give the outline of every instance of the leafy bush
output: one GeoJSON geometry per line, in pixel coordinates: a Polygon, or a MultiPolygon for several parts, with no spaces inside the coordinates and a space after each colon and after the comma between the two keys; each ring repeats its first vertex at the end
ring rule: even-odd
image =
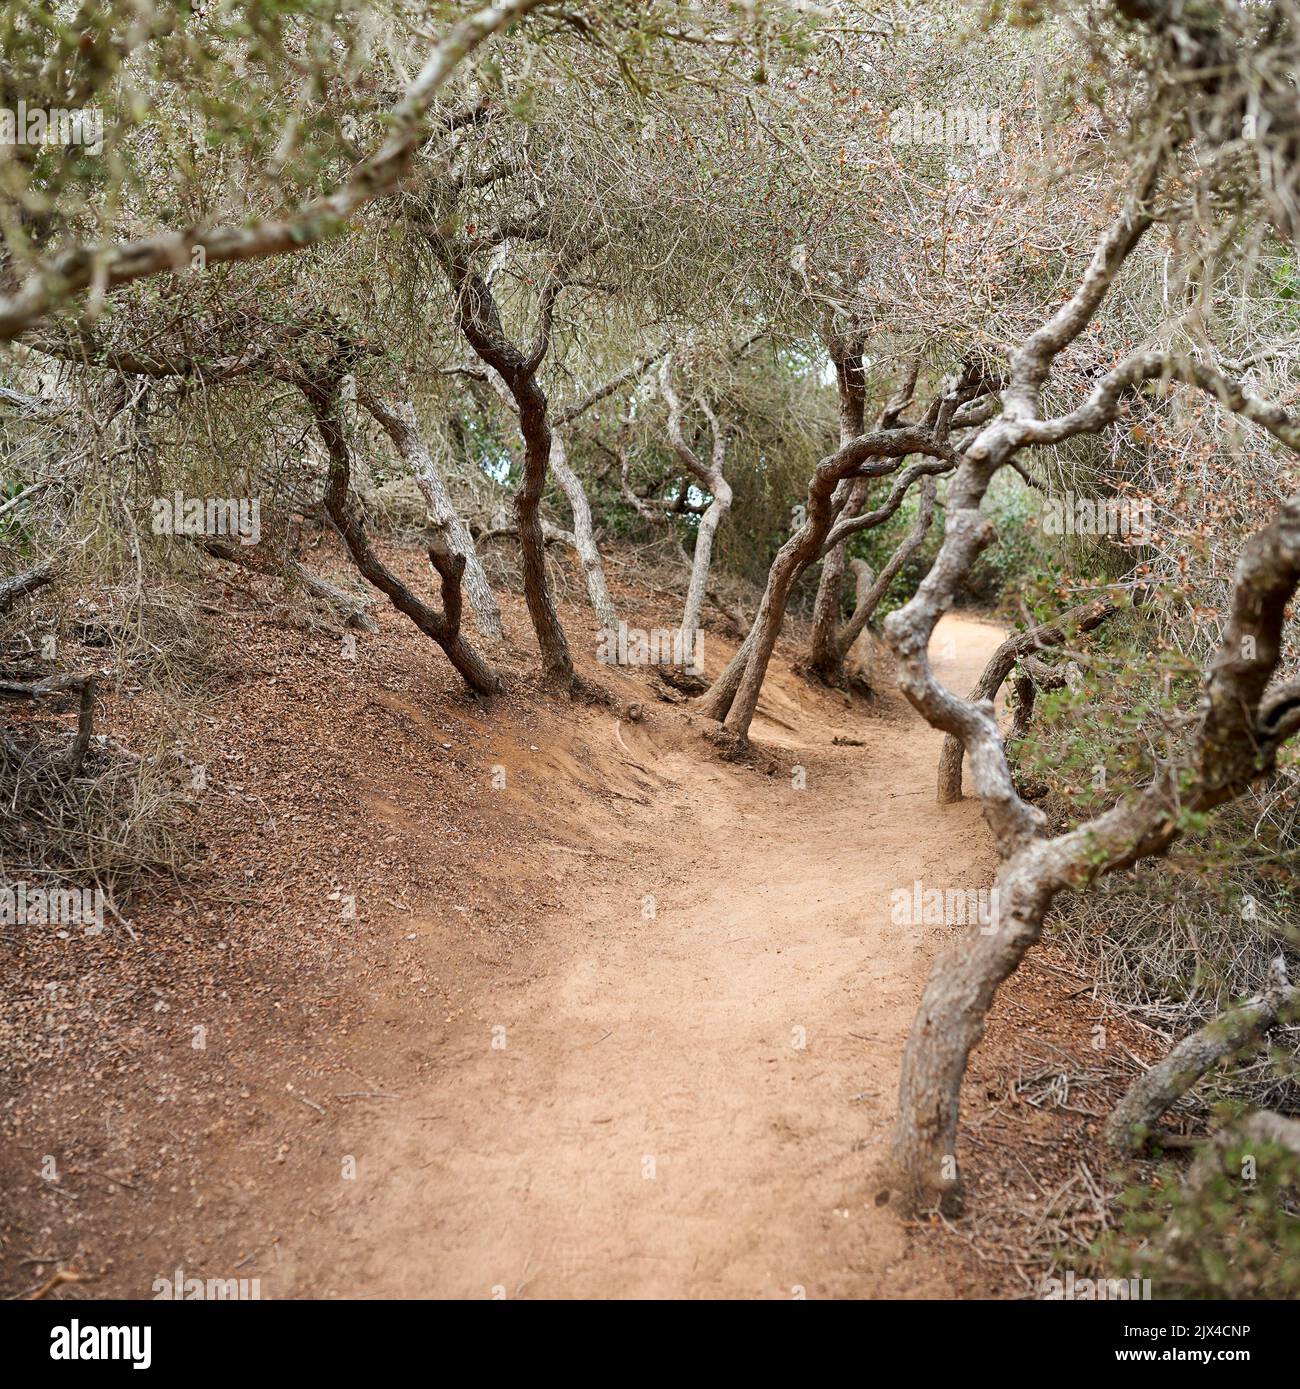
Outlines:
{"type": "Polygon", "coordinates": [[[1283,1147],[1235,1139],[1197,1158],[1192,1177],[1182,1182],[1174,1164],[1163,1164],[1150,1181],[1130,1187],[1121,1198],[1126,1213],[1121,1227],[1098,1250],[1103,1267],[1120,1270],[1122,1276],[1150,1279],[1154,1298],[1240,1299],[1257,1298],[1295,1299],[1300,1296],[1300,1158],[1283,1147]]]}

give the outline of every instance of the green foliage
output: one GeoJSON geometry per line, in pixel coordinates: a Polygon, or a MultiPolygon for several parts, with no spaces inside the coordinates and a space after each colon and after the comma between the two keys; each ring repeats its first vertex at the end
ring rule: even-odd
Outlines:
{"type": "Polygon", "coordinates": [[[1100,1265],[1125,1277],[1149,1278],[1155,1298],[1234,1299],[1261,1298],[1294,1299],[1300,1296],[1300,1158],[1275,1144],[1246,1145],[1235,1140],[1224,1147],[1207,1178],[1184,1184],[1177,1166],[1165,1162],[1149,1181],[1129,1187],[1120,1199],[1124,1214],[1120,1229],[1101,1244],[1097,1251],[1100,1265]]]}
{"type": "MultiPolygon", "coordinates": [[[[1077,683],[1041,693],[1036,702],[1034,720],[1027,735],[1012,746],[1015,763],[1023,777],[1046,781],[1051,788],[1055,810],[1068,819],[1093,815],[1113,804],[1121,795],[1146,783],[1155,769],[1155,754],[1170,751],[1165,729],[1178,722],[1182,710],[1195,698],[1200,676],[1194,664],[1174,650],[1149,650],[1150,628],[1140,613],[1122,614],[1087,637],[1067,641],[1068,654],[1044,653],[1047,659],[1071,662],[1077,671],[1077,683]]],[[[1087,600],[1087,593],[1072,596],[1076,602],[1087,600]]],[[[1058,598],[1052,613],[1059,613],[1063,605],[1058,598]]]]}
{"type": "Polygon", "coordinates": [[[1300,270],[1295,265],[1283,262],[1277,265],[1273,271],[1273,282],[1277,299],[1291,303],[1300,300],[1300,270]]]}
{"type": "Polygon", "coordinates": [[[972,568],[965,586],[966,598],[973,603],[1015,612],[1019,601],[1025,601],[1033,612],[1038,608],[1044,594],[1060,584],[1060,555],[1044,544],[1034,523],[1036,504],[1032,494],[1015,474],[1006,473],[995,480],[986,497],[984,511],[997,530],[997,542],[984,551],[972,568]]]}

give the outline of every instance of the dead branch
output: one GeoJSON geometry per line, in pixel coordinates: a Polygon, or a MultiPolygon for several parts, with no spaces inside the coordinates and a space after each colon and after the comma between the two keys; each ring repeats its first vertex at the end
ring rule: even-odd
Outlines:
{"type": "MultiPolygon", "coordinates": [[[[325,602],[342,616],[349,627],[374,633],[379,631],[379,625],[366,609],[365,603],[310,571],[297,560],[289,558],[284,567],[284,574],[298,583],[309,593],[325,602]]],[[[215,558],[264,576],[271,572],[242,547],[211,539],[203,541],[203,549],[215,558]]]]}
{"type": "Polygon", "coordinates": [[[43,562],[24,572],[0,580],[0,613],[7,612],[17,601],[51,582],[54,576],[55,568],[49,561],[43,562]]]}
{"type": "Polygon", "coordinates": [[[1132,1085],[1106,1121],[1105,1134],[1107,1141],[1122,1152],[1137,1153],[1145,1146],[1161,1116],[1211,1069],[1246,1048],[1258,1045],[1279,1022],[1289,1019],[1300,1000],[1300,990],[1290,983],[1281,954],[1272,961],[1269,986],[1261,995],[1223,1014],[1181,1041],[1163,1061],[1152,1067],[1132,1085]]]}
{"type": "Polygon", "coordinates": [[[36,701],[76,693],[78,697],[78,727],[68,758],[68,769],[73,776],[80,772],[93,732],[93,723],[96,680],[93,675],[62,675],[31,682],[0,680],[0,700],[17,701],[36,701]]]}

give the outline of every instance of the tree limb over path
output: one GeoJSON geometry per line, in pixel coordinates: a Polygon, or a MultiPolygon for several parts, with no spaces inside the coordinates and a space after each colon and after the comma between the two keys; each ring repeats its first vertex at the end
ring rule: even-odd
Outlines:
{"type": "Polygon", "coordinates": [[[305,203],[291,214],[251,226],[194,227],[178,232],[100,246],[80,245],[59,253],[29,277],[17,291],[0,299],[0,341],[9,341],[46,316],[59,302],[91,287],[108,289],[153,275],[186,269],[200,249],[207,264],[260,259],[299,251],[343,230],[351,216],[372,200],[397,188],[424,138],[426,117],[434,100],[460,63],[493,34],[537,8],[544,0],[495,0],[458,23],[435,47],[400,102],[386,114],[392,130],[376,151],[354,166],[336,190],[305,203]]]}
{"type": "Polygon", "coordinates": [[[1149,784],[1094,819],[1052,839],[1042,812],[1026,803],[1014,788],[1004,744],[990,704],[961,699],[936,681],[929,663],[928,644],[941,614],[951,606],[970,566],[995,535],[979,508],[994,474],[1027,444],[1054,441],[1103,427],[1117,417],[1123,391],[1162,372],[1198,386],[1293,448],[1300,444],[1300,428],[1280,406],[1255,400],[1207,363],[1179,363],[1158,352],[1135,354],[1102,381],[1082,408],[1054,419],[1041,419],[1041,392],[1056,357],[1086,328],[1129,255],[1153,220],[1149,209],[1161,162],[1153,156],[1099,244],[1074,294],[1014,354],[1001,412],[969,446],[949,490],[945,539],[931,571],[912,600],[885,622],[905,695],[931,725],[962,741],[970,758],[972,780],[1003,863],[996,877],[997,908],[992,925],[945,950],[935,962],[906,1047],[893,1152],[894,1165],[910,1201],[959,1210],[961,1186],[955,1152],[961,1082],[994,995],[1041,933],[1046,912],[1059,892],[1084,888],[1098,877],[1169,849],[1189,812],[1206,811],[1237,796],[1255,779],[1272,771],[1281,744],[1300,726],[1300,684],[1270,687],[1280,656],[1286,610],[1300,581],[1300,496],[1282,504],[1274,521],[1249,538],[1236,568],[1229,618],[1205,677],[1200,712],[1186,759],[1163,764],[1149,784]]]}
{"type": "Polygon", "coordinates": [[[794,584],[817,559],[827,555],[846,536],[882,522],[897,511],[909,487],[922,477],[954,471],[962,457],[950,437],[963,407],[989,391],[988,377],[980,364],[968,363],[946,382],[919,424],[890,424],[847,440],[818,464],[809,486],[805,520],[780,549],[771,566],[760,607],[747,637],[729,664],[698,703],[701,711],[723,725],[713,736],[730,756],[743,752],[762,684],[794,584]],[[850,494],[841,487],[846,481],[895,476],[888,500],[873,512],[860,516],[842,516],[850,494]],[[911,454],[922,454],[923,460],[904,469],[902,464],[911,454]]]}

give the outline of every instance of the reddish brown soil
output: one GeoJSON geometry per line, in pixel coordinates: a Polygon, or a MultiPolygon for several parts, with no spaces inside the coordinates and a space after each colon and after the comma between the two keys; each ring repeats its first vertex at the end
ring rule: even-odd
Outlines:
{"type": "MultiPolygon", "coordinates": [[[[217,648],[226,668],[189,755],[209,768],[198,816],[203,859],[173,887],[145,891],[122,927],[94,939],[7,929],[0,1273],[10,1296],[40,1286],[58,1269],[79,1274],[51,1295],[148,1297],[159,1276],[260,1278],[262,1296],[934,1296],[1025,1292],[1033,1276],[1003,1247],[1033,1219],[1022,1211],[1078,1138],[1068,1113],[1009,1098],[1032,1028],[1085,1062],[1094,1009],[1057,965],[1023,972],[1004,993],[968,1090],[967,1180],[1003,1222],[1001,1240],[899,1221],[874,1175],[889,1130],[901,1048],[933,952],[950,931],[892,925],[889,893],[912,885],[982,887],[993,871],[989,840],[975,805],[935,806],[936,736],[893,696],[848,700],[792,676],[793,645],[779,649],[754,731],[763,766],[720,763],[695,719],[648,673],[598,667],[589,612],[572,605],[565,616],[583,672],[611,692],[612,706],[575,705],[540,688],[523,606],[507,599],[506,695],[486,706],[467,697],[439,652],[391,610],[349,661],[337,636],[284,625],[261,587],[241,575],[213,587],[217,648]]],[[[940,630],[939,674],[966,689],[1001,635],[982,621],[950,616],[940,630]]],[[[145,701],[115,700],[106,715],[115,737],[139,747],[159,729],[145,701]]],[[[630,585],[616,594],[633,625],[669,625],[665,601],[630,585]]],[[[710,632],[705,656],[712,674],[732,647],[710,632]]],[[[394,551],[394,562],[423,584],[414,555],[394,551]]]]}

